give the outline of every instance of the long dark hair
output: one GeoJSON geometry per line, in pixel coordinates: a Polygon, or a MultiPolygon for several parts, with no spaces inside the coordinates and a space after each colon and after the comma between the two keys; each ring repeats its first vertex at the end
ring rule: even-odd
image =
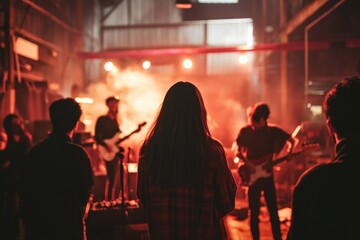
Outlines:
{"type": "Polygon", "coordinates": [[[176,82],[167,92],[164,99],[159,113],[142,146],[140,152],[140,164],[148,174],[151,180],[163,186],[181,186],[199,183],[203,177],[203,173],[205,170],[205,155],[207,150],[208,142],[211,138],[207,122],[207,114],[201,94],[197,87],[191,83],[187,82],[176,82]]]}

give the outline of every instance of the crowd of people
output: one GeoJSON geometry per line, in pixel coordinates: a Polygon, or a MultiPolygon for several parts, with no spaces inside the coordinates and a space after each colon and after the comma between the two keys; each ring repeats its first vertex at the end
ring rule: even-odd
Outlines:
{"type": "MultiPolygon", "coordinates": [[[[137,191],[138,199],[145,209],[150,239],[230,239],[223,218],[233,210],[238,186],[228,165],[224,147],[220,141],[212,136],[207,121],[207,111],[201,92],[193,83],[180,81],[172,85],[165,95],[158,114],[144,140],[139,153],[137,191]]],[[[5,116],[3,122],[3,131],[0,135],[0,239],[24,239],[28,240],[57,239],[77,239],[82,240],[87,238],[85,219],[87,206],[94,187],[94,178],[90,158],[84,147],[73,141],[73,135],[77,128],[82,114],[81,106],[72,98],[62,98],[50,103],[49,112],[52,130],[46,138],[35,144],[20,115],[12,113],[5,116]]],[[[298,180],[293,191],[291,224],[286,240],[307,239],[357,239],[358,233],[360,208],[358,207],[359,197],[356,191],[360,176],[357,172],[360,162],[360,119],[356,112],[360,107],[360,76],[356,76],[339,81],[326,95],[323,104],[327,127],[335,145],[335,155],[332,162],[318,164],[304,172],[298,180]]],[[[250,212],[250,230],[254,240],[261,239],[259,227],[260,198],[263,194],[269,214],[273,238],[279,240],[283,238],[280,225],[274,174],[271,163],[285,146],[287,150],[286,160],[293,158],[293,151],[298,140],[280,126],[269,122],[270,108],[268,103],[258,102],[248,106],[248,123],[241,127],[235,139],[237,146],[237,155],[241,161],[238,171],[243,183],[248,187],[248,204],[250,212]]],[[[115,176],[118,170],[124,171],[121,166],[124,156],[118,139],[112,146],[108,140],[121,133],[118,120],[119,98],[111,96],[106,99],[107,113],[98,118],[95,127],[95,140],[105,162],[107,171],[106,200],[115,200],[115,176]]],[[[122,200],[126,197],[122,187],[122,200]]]]}

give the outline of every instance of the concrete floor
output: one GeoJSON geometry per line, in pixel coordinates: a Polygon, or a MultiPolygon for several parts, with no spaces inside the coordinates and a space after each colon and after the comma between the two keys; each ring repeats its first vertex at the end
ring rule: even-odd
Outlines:
{"type": "MultiPolygon", "coordinates": [[[[229,214],[225,218],[225,222],[229,236],[229,240],[252,240],[249,222],[249,216],[248,205],[246,197],[246,191],[239,186],[238,191],[236,198],[236,202],[235,209],[229,214]]],[[[271,224],[269,220],[269,215],[264,201],[262,198],[262,204],[260,212],[260,223],[259,227],[260,231],[260,240],[273,240],[271,228],[271,224]]],[[[289,229],[291,216],[291,210],[289,207],[289,201],[279,201],[279,215],[281,223],[281,229],[283,236],[283,240],[285,240],[289,229]]],[[[284,195],[280,193],[277,197],[284,195]]]]}
{"type": "MultiPolygon", "coordinates": [[[[230,214],[225,217],[225,221],[229,236],[229,240],[251,240],[252,238],[250,230],[249,219],[247,215],[247,208],[235,208],[234,212],[230,214]]],[[[271,225],[266,207],[264,205],[261,209],[260,222],[259,229],[260,227],[260,240],[273,240],[271,229],[271,225]]],[[[289,219],[288,217],[290,213],[290,208],[279,209],[280,220],[284,219],[281,225],[281,230],[283,235],[283,239],[285,240],[287,233],[289,229],[289,219]]]]}

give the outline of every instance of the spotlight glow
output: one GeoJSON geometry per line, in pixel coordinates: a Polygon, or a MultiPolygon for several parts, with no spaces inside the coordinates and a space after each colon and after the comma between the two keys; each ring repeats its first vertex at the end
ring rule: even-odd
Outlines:
{"type": "Polygon", "coordinates": [[[143,62],[142,65],[143,69],[149,69],[151,66],[151,62],[147,60],[143,62]]]}
{"type": "Polygon", "coordinates": [[[105,71],[109,72],[113,70],[114,68],[114,64],[111,62],[106,62],[104,65],[104,67],[105,71]]]}
{"type": "Polygon", "coordinates": [[[93,102],[94,102],[92,98],[82,97],[77,97],[76,96],[75,101],[81,104],[93,104],[93,102]]]}
{"type": "Polygon", "coordinates": [[[240,64],[244,64],[248,63],[249,60],[247,55],[243,54],[239,56],[238,60],[240,64]]]}
{"type": "Polygon", "coordinates": [[[183,67],[186,69],[191,69],[193,65],[192,60],[190,59],[185,59],[183,62],[183,67]]]}

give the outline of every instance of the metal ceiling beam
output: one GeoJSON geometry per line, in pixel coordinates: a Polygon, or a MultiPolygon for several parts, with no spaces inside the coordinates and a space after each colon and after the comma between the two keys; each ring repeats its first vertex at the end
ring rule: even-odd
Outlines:
{"type": "MultiPolygon", "coordinates": [[[[143,49],[121,50],[112,50],[97,52],[82,52],[78,53],[78,56],[84,59],[100,59],[109,58],[132,57],[147,57],[158,56],[181,55],[207,54],[212,53],[239,52],[239,53],[243,52],[268,51],[281,51],[279,50],[291,51],[304,50],[304,41],[294,42],[284,43],[258,44],[252,47],[245,47],[241,46],[237,47],[198,47],[176,48],[143,49]]],[[[338,47],[351,48],[360,48],[360,39],[343,39],[341,40],[330,41],[328,40],[318,40],[310,41],[308,46],[310,50],[319,49],[326,49],[338,47]]]]}
{"type": "Polygon", "coordinates": [[[284,34],[288,35],[291,33],[299,26],[304,22],[318,10],[328,2],[330,1],[328,0],[317,0],[315,1],[314,1],[305,7],[286,24],[281,32],[282,36],[284,34]]]}

